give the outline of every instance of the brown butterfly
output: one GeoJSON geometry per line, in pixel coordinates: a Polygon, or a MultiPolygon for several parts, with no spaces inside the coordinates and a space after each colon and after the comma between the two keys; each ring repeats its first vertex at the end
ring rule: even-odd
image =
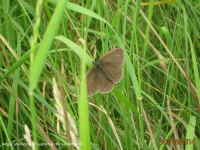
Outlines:
{"type": "Polygon", "coordinates": [[[87,85],[87,95],[90,96],[91,96],[98,92],[98,91],[102,93],[107,93],[113,90],[114,86],[114,84],[118,83],[122,78],[123,74],[123,70],[121,66],[123,65],[124,61],[124,50],[121,48],[116,48],[114,49],[113,49],[104,54],[97,62],[91,62],[95,65],[93,67],[89,69],[86,75],[87,85]]]}

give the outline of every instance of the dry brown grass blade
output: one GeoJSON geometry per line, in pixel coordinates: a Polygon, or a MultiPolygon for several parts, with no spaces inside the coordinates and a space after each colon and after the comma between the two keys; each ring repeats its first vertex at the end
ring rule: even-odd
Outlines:
{"type": "Polygon", "coordinates": [[[100,107],[105,114],[109,122],[115,136],[117,140],[121,150],[123,150],[123,148],[120,140],[114,125],[111,119],[104,108],[102,107],[104,106],[100,106],[100,107]]]}
{"type": "MultiPolygon", "coordinates": [[[[18,127],[18,107],[19,109],[18,104],[18,99],[17,90],[17,86],[15,81],[13,78],[13,82],[15,87],[15,93],[14,93],[16,104],[16,117],[17,125],[16,123],[17,132],[17,136],[18,142],[19,144],[19,140],[18,135],[19,137],[18,129],[19,125],[18,127]]],[[[7,54],[0,40],[1,51],[2,49],[4,56],[6,59],[7,65],[8,63],[9,68],[11,68],[10,62],[7,56],[7,54]]]]}
{"type": "MultiPolygon", "coordinates": [[[[179,139],[179,136],[175,125],[172,113],[170,104],[170,100],[168,96],[167,97],[167,102],[169,113],[172,126],[172,128],[174,132],[175,139],[179,139]]],[[[182,150],[180,143],[179,145],[178,143],[177,148],[178,150],[182,150]]],[[[171,143],[170,142],[170,144],[171,144],[171,143]]]]}
{"type": "MultiPolygon", "coordinates": [[[[19,59],[17,55],[12,49],[9,45],[5,38],[1,35],[0,34],[0,38],[5,45],[6,45],[9,50],[18,61],[19,59]]],[[[21,66],[22,68],[27,77],[28,77],[28,75],[23,66],[22,64],[21,66]]]]}
{"type": "Polygon", "coordinates": [[[53,150],[57,150],[56,146],[53,144],[52,145],[53,142],[51,140],[44,131],[42,127],[37,123],[36,124],[36,125],[41,132],[48,143],[49,143],[53,150]]]}
{"type": "MultiPolygon", "coordinates": [[[[153,5],[166,4],[174,3],[178,3],[178,1],[172,0],[170,1],[163,1],[153,2],[153,5]]],[[[141,3],[142,6],[145,6],[150,5],[150,2],[144,2],[146,3],[141,3]]]]}
{"type": "MultiPolygon", "coordinates": [[[[64,97],[65,97],[64,95],[63,86],[62,88],[62,83],[60,73],[58,70],[58,79],[59,83],[60,95],[62,105],[64,114],[65,125],[67,137],[68,138],[68,142],[71,143],[72,143],[72,139],[70,133],[69,123],[68,119],[69,121],[68,117],[66,105],[64,97]]],[[[74,145],[70,144],[69,147],[70,150],[73,150],[73,146],[74,145]]]]}
{"type": "Polygon", "coordinates": [[[104,108],[102,107],[104,106],[101,106],[99,107],[94,104],[90,102],[89,101],[89,105],[91,105],[95,107],[101,111],[105,114],[108,120],[112,130],[113,130],[113,132],[117,140],[121,150],[123,150],[123,148],[120,140],[114,125],[111,119],[104,108]]]}
{"type": "MultiPolygon", "coordinates": [[[[97,133],[95,140],[97,140],[101,130],[101,127],[99,127],[97,133]]],[[[102,117],[101,113],[102,114],[100,110],[99,115],[99,121],[101,124],[101,115],[102,117]]]]}
{"type": "MultiPolygon", "coordinates": [[[[148,43],[153,50],[157,55],[160,60],[165,59],[163,55],[154,47],[152,43],[148,40],[148,43]]],[[[161,68],[162,67],[166,74],[168,71],[167,66],[165,62],[163,61],[161,62],[160,63],[161,68]]],[[[145,36],[141,30],[139,29],[140,34],[144,37],[142,38],[145,38],[145,36]]]]}
{"type": "Polygon", "coordinates": [[[150,134],[151,139],[154,149],[155,150],[157,150],[157,148],[155,140],[153,136],[153,133],[148,120],[146,114],[145,110],[143,108],[142,110],[143,114],[145,122],[146,122],[147,127],[149,131],[149,136],[150,134]]]}
{"type": "Polygon", "coordinates": [[[0,43],[1,49],[3,53],[7,63],[9,67],[10,69],[11,67],[10,62],[5,51],[3,46],[0,40],[0,43]]]}
{"type": "Polygon", "coordinates": [[[183,69],[185,72],[187,81],[188,81],[190,89],[194,97],[195,104],[197,108],[198,113],[199,111],[199,117],[200,115],[200,107],[198,101],[198,99],[196,95],[197,94],[194,88],[193,88],[191,80],[190,80],[185,67],[183,64],[183,69]]]}

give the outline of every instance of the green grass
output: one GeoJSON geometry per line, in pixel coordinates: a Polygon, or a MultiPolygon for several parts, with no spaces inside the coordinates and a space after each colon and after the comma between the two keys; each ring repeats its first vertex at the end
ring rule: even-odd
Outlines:
{"type": "Polygon", "coordinates": [[[196,0],[192,1],[185,0],[181,1],[121,1],[106,1],[91,0],[85,1],[47,0],[38,2],[30,0],[1,0],[0,5],[1,14],[0,25],[0,142],[0,149],[6,150],[11,149],[50,149],[50,144],[54,143],[53,149],[79,149],[83,150],[94,149],[116,149],[135,150],[142,149],[146,150],[155,149],[163,150],[170,149],[169,140],[175,142],[171,145],[173,149],[200,150],[200,75],[200,2],[196,0]],[[105,52],[117,47],[124,48],[125,58],[123,69],[123,78],[114,88],[112,92],[105,94],[98,93],[88,98],[86,88],[86,72],[92,65],[92,61],[97,61],[105,52]],[[180,146],[176,144],[176,139],[184,141],[180,146]],[[36,143],[37,146],[28,146],[32,143],[36,143]],[[69,145],[74,142],[74,146],[69,145]]]}

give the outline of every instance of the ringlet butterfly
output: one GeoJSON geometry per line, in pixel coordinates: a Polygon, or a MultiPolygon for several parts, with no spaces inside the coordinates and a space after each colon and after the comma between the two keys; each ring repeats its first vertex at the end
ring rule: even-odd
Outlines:
{"type": "Polygon", "coordinates": [[[86,74],[87,86],[87,95],[90,96],[91,96],[98,92],[98,91],[102,93],[107,93],[113,90],[114,86],[114,84],[118,83],[122,78],[123,74],[123,70],[121,66],[123,65],[124,61],[124,50],[121,48],[116,48],[114,49],[113,49],[104,54],[97,62],[91,62],[95,65],[91,68],[90,68],[86,74]]]}

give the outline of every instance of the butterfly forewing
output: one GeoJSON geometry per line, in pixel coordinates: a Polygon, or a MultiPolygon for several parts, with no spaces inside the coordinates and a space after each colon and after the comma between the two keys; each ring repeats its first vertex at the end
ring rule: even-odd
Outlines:
{"type": "Polygon", "coordinates": [[[108,75],[114,84],[118,83],[122,78],[123,75],[123,71],[122,67],[118,67],[118,66],[113,67],[102,65],[101,66],[102,70],[108,75]]]}
{"type": "Polygon", "coordinates": [[[104,54],[98,61],[98,63],[103,65],[103,64],[107,66],[122,66],[124,62],[124,52],[122,48],[117,48],[113,49],[104,54]]]}
{"type": "Polygon", "coordinates": [[[93,67],[89,69],[86,75],[87,87],[87,95],[90,96],[94,94],[98,91],[98,69],[95,67],[93,67]]]}

